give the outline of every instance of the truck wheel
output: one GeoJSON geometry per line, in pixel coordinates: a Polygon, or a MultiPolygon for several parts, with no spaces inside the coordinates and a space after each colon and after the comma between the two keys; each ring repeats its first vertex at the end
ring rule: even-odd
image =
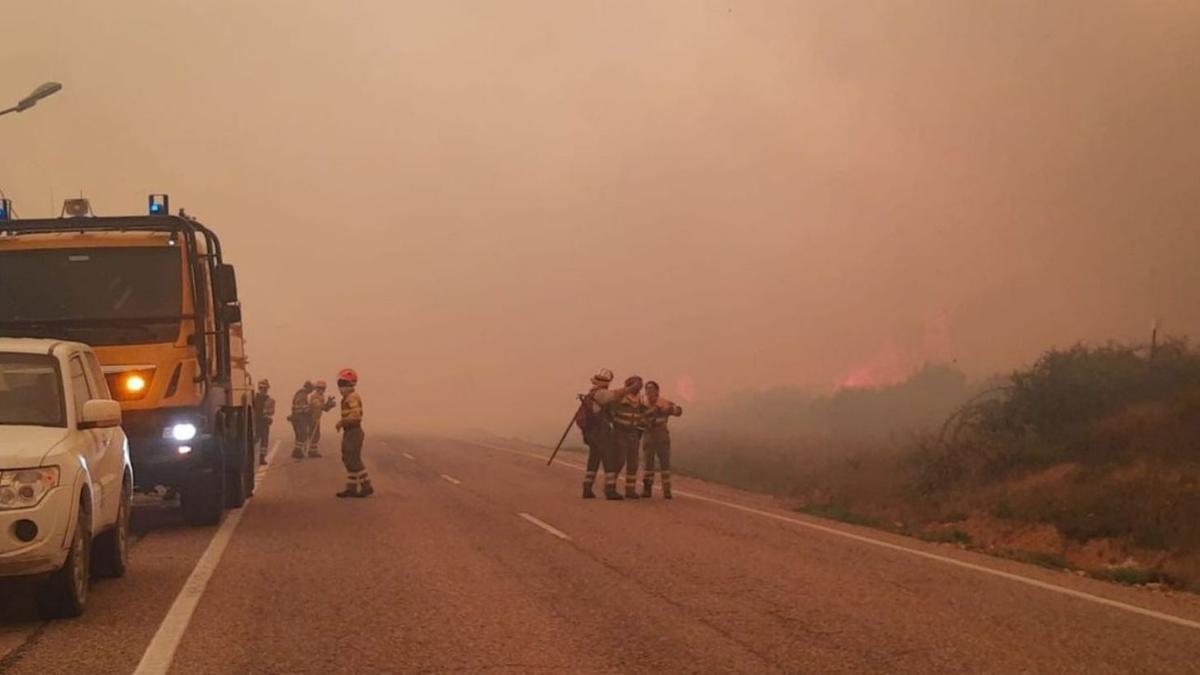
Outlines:
{"type": "Polygon", "coordinates": [[[252,446],[247,437],[248,427],[246,423],[248,419],[245,409],[233,414],[234,422],[233,436],[227,439],[225,448],[233,450],[232,454],[226,456],[226,480],[225,507],[233,509],[242,507],[253,491],[254,465],[252,461],[252,446]]]}
{"type": "Polygon", "coordinates": [[[185,522],[191,525],[204,526],[219,524],[224,509],[225,499],[225,483],[223,470],[219,468],[207,474],[195,476],[184,485],[181,491],[181,509],[185,522]]]}
{"type": "MultiPolygon", "coordinates": [[[[226,481],[225,498],[225,507],[233,509],[242,507],[248,499],[250,487],[247,478],[247,461],[244,450],[238,445],[239,451],[236,461],[229,466],[225,474],[226,481]]],[[[236,442],[241,439],[235,439],[236,442]]]]}
{"type": "Polygon", "coordinates": [[[117,520],[114,527],[96,537],[92,553],[92,570],[95,575],[112,578],[124,577],[127,569],[131,514],[131,488],[128,477],[123,484],[117,520]]]}
{"type": "Polygon", "coordinates": [[[90,517],[85,502],[81,501],[75,531],[67,558],[63,566],[52,574],[43,584],[36,595],[39,614],[46,619],[69,618],[78,617],[83,613],[90,590],[90,565],[89,556],[91,549],[90,517]]]}
{"type": "Polygon", "coordinates": [[[251,410],[247,410],[246,417],[247,424],[245,433],[246,443],[246,456],[245,469],[248,487],[247,495],[253,497],[256,487],[257,453],[256,448],[257,440],[255,436],[253,417],[251,410]]]}

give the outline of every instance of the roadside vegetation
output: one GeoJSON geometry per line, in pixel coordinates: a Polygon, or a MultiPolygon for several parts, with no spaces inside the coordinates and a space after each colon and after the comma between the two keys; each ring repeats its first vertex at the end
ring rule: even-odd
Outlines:
{"type": "Polygon", "coordinates": [[[799,509],[816,515],[910,534],[932,541],[971,547],[1054,567],[1074,568],[1123,583],[1158,583],[1200,589],[1200,352],[1178,339],[1152,349],[1125,345],[1083,346],[1050,351],[1030,367],[975,386],[950,366],[928,366],[901,384],[880,389],[843,391],[819,398],[788,389],[742,395],[693,417],[705,424],[681,424],[676,434],[676,465],[678,472],[794,499],[799,509]]]}

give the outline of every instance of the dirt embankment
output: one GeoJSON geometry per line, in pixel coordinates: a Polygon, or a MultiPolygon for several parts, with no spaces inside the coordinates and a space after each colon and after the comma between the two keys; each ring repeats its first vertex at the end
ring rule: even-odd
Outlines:
{"type": "Polygon", "coordinates": [[[1147,503],[1142,496],[1155,493],[1159,500],[1175,503],[1197,498],[1196,486],[1178,470],[1143,462],[1116,471],[1098,472],[1073,463],[1063,463],[983,489],[941,495],[935,503],[895,501],[860,504],[858,510],[834,509],[804,498],[802,510],[902,532],[924,539],[952,544],[1047,566],[1073,570],[1122,583],[1181,588],[1200,592],[1200,547],[1193,546],[1200,533],[1200,516],[1169,509],[1156,510],[1153,501],[1147,503]]]}

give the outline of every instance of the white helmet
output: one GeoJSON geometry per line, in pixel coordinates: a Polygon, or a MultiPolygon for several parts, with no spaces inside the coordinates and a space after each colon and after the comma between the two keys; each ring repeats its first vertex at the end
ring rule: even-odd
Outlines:
{"type": "Polygon", "coordinates": [[[606,368],[600,368],[592,378],[592,384],[596,386],[606,386],[610,384],[614,378],[612,371],[606,368]]]}

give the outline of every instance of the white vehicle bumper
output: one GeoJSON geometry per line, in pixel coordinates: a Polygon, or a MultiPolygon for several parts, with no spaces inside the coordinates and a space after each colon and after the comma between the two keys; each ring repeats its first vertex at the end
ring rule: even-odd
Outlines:
{"type": "Polygon", "coordinates": [[[36,507],[10,511],[0,511],[0,576],[19,576],[51,572],[58,569],[63,565],[68,554],[66,540],[75,504],[70,486],[59,486],[49,492],[36,507]],[[23,520],[33,521],[37,528],[37,534],[30,542],[22,542],[16,535],[17,523],[23,520]]]}

